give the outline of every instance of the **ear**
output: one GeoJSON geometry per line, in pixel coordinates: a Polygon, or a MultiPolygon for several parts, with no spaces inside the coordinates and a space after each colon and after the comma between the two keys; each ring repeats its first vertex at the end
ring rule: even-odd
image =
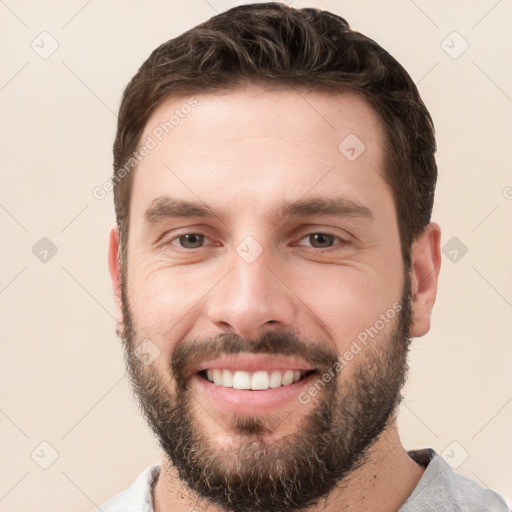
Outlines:
{"type": "Polygon", "coordinates": [[[120,239],[118,226],[116,224],[111,230],[110,234],[108,262],[111,279],[114,295],[116,310],[116,319],[118,324],[123,324],[122,300],[121,297],[121,276],[119,260],[119,255],[120,239]]]}
{"type": "Polygon", "coordinates": [[[441,231],[439,226],[435,223],[429,223],[419,237],[412,245],[411,258],[412,258],[411,279],[411,295],[412,321],[410,332],[410,337],[419,337],[424,335],[430,330],[430,319],[437,292],[437,285],[441,262],[440,239],[441,231]]]}

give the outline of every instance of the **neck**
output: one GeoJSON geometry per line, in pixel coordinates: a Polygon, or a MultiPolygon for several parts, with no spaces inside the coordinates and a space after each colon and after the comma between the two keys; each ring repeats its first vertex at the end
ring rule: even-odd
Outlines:
{"type": "MultiPolygon", "coordinates": [[[[425,469],[411,459],[401,444],[394,420],[383,433],[372,447],[366,463],[354,471],[315,506],[309,508],[304,512],[337,512],[341,511],[362,512],[393,512],[399,509],[414,490],[425,469]]],[[[213,512],[225,512],[223,508],[213,506],[196,495],[179,480],[175,469],[164,455],[162,457],[160,474],[153,492],[155,512],[201,512],[207,510],[213,512]]]]}

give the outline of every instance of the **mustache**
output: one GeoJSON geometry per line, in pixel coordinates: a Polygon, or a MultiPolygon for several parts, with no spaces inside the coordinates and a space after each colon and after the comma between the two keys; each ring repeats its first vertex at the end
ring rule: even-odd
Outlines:
{"type": "Polygon", "coordinates": [[[256,339],[244,338],[234,333],[224,333],[200,339],[196,338],[192,339],[186,337],[177,343],[171,355],[171,370],[179,388],[184,387],[189,371],[204,361],[218,358],[227,355],[234,355],[242,353],[274,355],[298,357],[319,371],[326,371],[337,361],[339,354],[324,341],[303,341],[296,334],[289,332],[266,331],[256,339]]]}

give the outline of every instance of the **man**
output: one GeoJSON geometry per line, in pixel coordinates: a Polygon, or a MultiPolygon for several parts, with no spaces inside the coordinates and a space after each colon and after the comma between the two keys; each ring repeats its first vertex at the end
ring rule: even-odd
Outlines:
{"type": "Polygon", "coordinates": [[[277,3],[240,6],[215,17],[155,49],[124,91],[114,149],[114,191],[117,225],[111,232],[109,262],[129,375],[143,411],[163,450],[162,462],[145,470],[131,487],[100,507],[104,512],[173,511],[402,511],[507,510],[501,497],[454,472],[431,448],[407,453],[397,435],[396,414],[406,376],[409,339],[428,333],[440,266],[440,226],[430,221],[437,175],[433,124],[413,82],[397,61],[373,41],[351,29],[343,18],[313,9],[296,9],[277,3]]]}

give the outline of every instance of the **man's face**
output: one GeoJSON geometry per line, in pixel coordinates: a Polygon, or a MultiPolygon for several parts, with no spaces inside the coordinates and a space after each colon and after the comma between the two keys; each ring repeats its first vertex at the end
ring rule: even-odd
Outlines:
{"type": "MultiPolygon", "coordinates": [[[[127,272],[123,279],[124,338],[129,372],[145,413],[162,446],[188,486],[226,508],[250,510],[290,510],[314,502],[362,462],[369,447],[386,427],[396,406],[405,375],[410,317],[408,296],[409,284],[401,257],[399,234],[392,192],[383,178],[383,135],[378,117],[363,99],[352,93],[330,95],[283,90],[267,90],[255,86],[227,93],[195,96],[197,103],[145,157],[136,170],[132,190],[127,272]],[[140,342],[149,356],[137,358],[140,342]]],[[[171,98],[158,108],[148,122],[141,142],[185,104],[188,98],[171,98]]]]}

